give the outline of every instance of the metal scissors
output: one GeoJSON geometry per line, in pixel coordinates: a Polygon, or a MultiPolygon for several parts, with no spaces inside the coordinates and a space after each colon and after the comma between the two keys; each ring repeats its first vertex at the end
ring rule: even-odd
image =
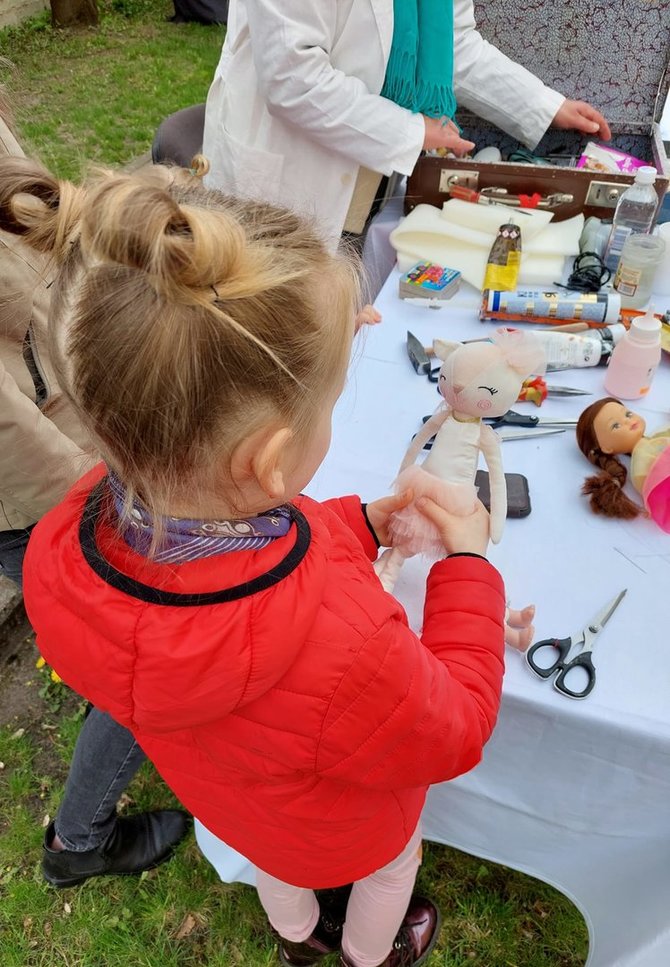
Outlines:
{"type": "MultiPolygon", "coordinates": [[[[523,430],[524,424],[516,424],[520,429],[502,429],[497,431],[498,436],[501,441],[508,441],[526,439],[533,439],[538,437],[564,433],[565,429],[558,426],[552,427],[531,427],[523,430]]],[[[433,435],[424,445],[423,450],[431,450],[435,439],[433,435]]],[[[427,415],[422,418],[424,425],[432,416],[427,415]]]]}
{"type": "Polygon", "coordinates": [[[597,638],[627,592],[624,588],[620,593],[594,616],[591,622],[580,631],[568,638],[561,639],[551,638],[541,640],[532,645],[526,653],[526,659],[531,670],[545,680],[558,673],[553,683],[555,688],[564,695],[577,699],[585,698],[593,689],[596,679],[596,674],[591,655],[597,638]],[[566,683],[569,673],[576,668],[582,668],[587,673],[587,683],[581,691],[572,690],[566,683]],[[551,665],[540,664],[536,660],[536,656],[540,650],[550,648],[558,655],[551,665]],[[573,645],[581,645],[581,649],[572,659],[567,660],[573,645]]]}
{"type": "Polygon", "coordinates": [[[577,425],[577,419],[555,418],[548,418],[527,414],[522,414],[509,409],[506,413],[498,417],[485,417],[483,421],[495,429],[502,427],[573,427],[577,425]]]}

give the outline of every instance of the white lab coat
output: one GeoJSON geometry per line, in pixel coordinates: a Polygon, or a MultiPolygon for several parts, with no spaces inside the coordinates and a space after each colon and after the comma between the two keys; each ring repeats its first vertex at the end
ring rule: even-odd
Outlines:
{"type": "MultiPolygon", "coordinates": [[[[422,117],[378,96],[383,84],[393,31],[393,0],[232,0],[226,39],[207,101],[203,149],[211,167],[205,184],[235,195],[289,207],[310,218],[333,247],[339,241],[360,165],[386,175],[411,173],[422,148],[425,131],[422,117]]],[[[455,42],[455,90],[459,102],[533,145],[548,125],[564,99],[485,42],[476,31],[472,0],[454,0],[455,42]]]]}

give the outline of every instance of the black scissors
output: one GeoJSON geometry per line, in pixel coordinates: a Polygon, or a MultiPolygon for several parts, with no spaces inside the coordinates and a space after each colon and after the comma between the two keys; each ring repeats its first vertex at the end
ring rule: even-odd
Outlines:
{"type": "Polygon", "coordinates": [[[508,410],[504,415],[496,417],[485,417],[483,421],[495,429],[502,427],[509,427],[513,426],[522,427],[552,426],[557,427],[572,427],[577,425],[577,419],[555,418],[549,418],[527,414],[522,414],[512,410],[508,410]]]}
{"type": "Polygon", "coordinates": [[[619,594],[594,616],[591,622],[578,633],[568,638],[560,639],[553,638],[540,640],[531,646],[526,653],[526,660],[533,672],[543,679],[548,679],[558,671],[558,676],[554,680],[554,687],[563,694],[576,699],[585,698],[593,689],[596,679],[596,673],[591,656],[596,639],[626,594],[627,589],[623,589],[619,594]],[[565,683],[569,674],[574,668],[583,668],[588,678],[587,684],[580,692],[572,689],[565,683]],[[550,665],[539,664],[535,659],[539,650],[550,648],[557,654],[556,660],[550,665]],[[581,651],[568,661],[568,657],[573,645],[581,645],[581,651]]]}

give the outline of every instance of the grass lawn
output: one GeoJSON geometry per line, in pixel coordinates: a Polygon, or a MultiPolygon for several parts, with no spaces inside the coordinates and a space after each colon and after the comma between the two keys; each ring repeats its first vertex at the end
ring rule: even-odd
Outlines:
{"type": "Polygon", "coordinates": [[[63,177],[77,176],[87,163],[124,164],[148,151],[160,121],[175,110],[204,101],[219,56],[225,28],[165,22],[173,7],[165,0],[105,0],[100,5],[103,15],[100,27],[53,31],[46,14],[24,26],[0,31],[0,54],[16,65],[6,78],[16,105],[17,120],[25,143],[55,173],[63,177]],[[122,15],[117,8],[135,10],[132,18],[122,15]]]}
{"type": "MultiPolygon", "coordinates": [[[[139,878],[93,880],[81,887],[60,892],[46,886],[38,870],[43,827],[56,812],[71,752],[82,718],[82,706],[64,687],[50,684],[46,672],[35,670],[36,651],[29,635],[0,657],[0,967],[263,967],[277,963],[276,953],[253,889],[220,883],[189,837],[172,862],[139,878]]],[[[46,17],[0,33],[0,53],[15,65],[8,78],[24,143],[61,177],[77,176],[88,163],[124,164],[148,151],[159,122],[172,111],[204,100],[224,36],[221,28],[166,23],[172,9],[166,0],[114,0],[114,6],[104,6],[100,28],[53,32],[46,17]]],[[[586,928],[571,903],[549,887],[520,874],[444,847],[427,845],[418,887],[439,902],[445,919],[440,942],[429,967],[581,967],[586,957],[586,928]]],[[[148,765],[131,786],[121,809],[165,806],[172,797],[148,765]]]]}

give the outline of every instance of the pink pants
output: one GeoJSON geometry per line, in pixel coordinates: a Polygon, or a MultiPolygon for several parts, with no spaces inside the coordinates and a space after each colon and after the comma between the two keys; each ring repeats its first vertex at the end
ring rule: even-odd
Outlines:
{"type": "MultiPolygon", "coordinates": [[[[421,829],[419,824],[401,854],[384,867],[354,884],[348,904],[342,942],[342,951],[355,967],[378,967],[388,955],[408,907],[421,858],[421,829]]],[[[311,935],[319,919],[319,905],[314,891],[291,886],[258,869],[257,874],[257,887],[260,900],[272,925],[283,938],[296,942],[304,941],[311,935]]]]}

